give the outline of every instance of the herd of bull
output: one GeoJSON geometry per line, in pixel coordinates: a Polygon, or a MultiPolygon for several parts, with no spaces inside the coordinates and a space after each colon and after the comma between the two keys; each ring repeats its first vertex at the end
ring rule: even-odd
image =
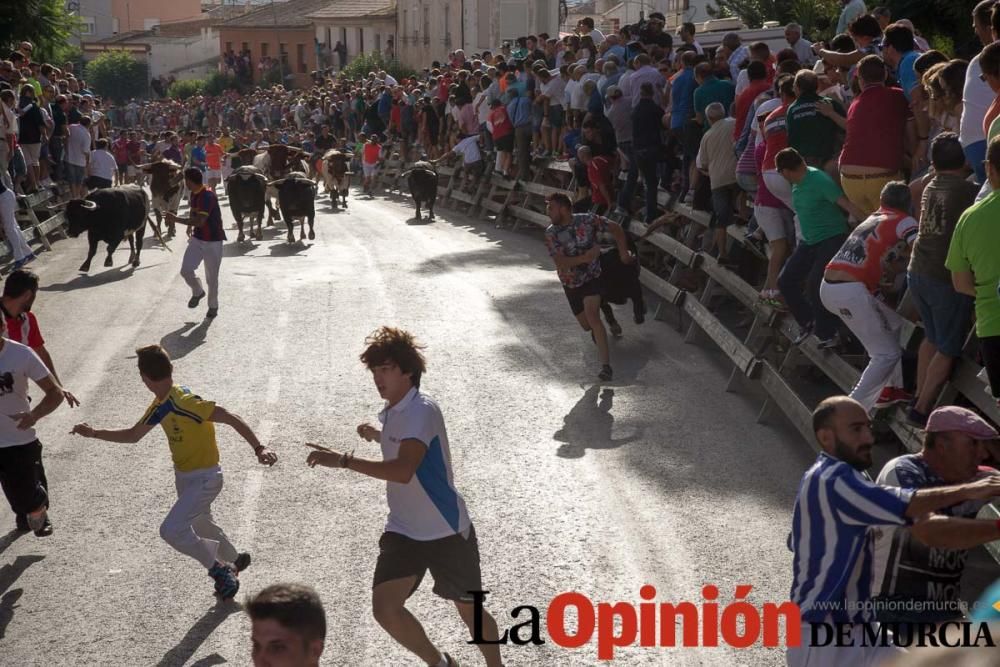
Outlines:
{"type": "MultiPolygon", "coordinates": [[[[225,188],[230,208],[238,228],[237,243],[243,243],[248,236],[261,241],[264,216],[266,210],[268,224],[283,220],[287,227],[287,243],[295,243],[294,224],[300,222],[300,241],[306,240],[305,223],[309,225],[308,239],[314,239],[315,200],[318,192],[317,181],[322,179],[334,209],[346,208],[350,182],[350,153],[332,148],[312,164],[300,147],[273,145],[259,150],[245,148],[236,153],[241,165],[225,180],[225,188]],[[244,233],[244,220],[249,226],[244,233]]],[[[128,239],[131,252],[128,262],[134,267],[139,267],[143,239],[148,222],[159,240],[166,245],[161,228],[166,212],[177,213],[184,190],[183,167],[175,162],[165,159],[138,166],[148,179],[149,193],[140,185],[125,185],[95,190],[84,199],[73,199],[51,207],[50,210],[65,209],[67,234],[74,238],[87,231],[89,244],[88,255],[79,270],[86,273],[101,241],[107,244],[107,255],[104,266],[112,266],[112,255],[123,240],[128,239]]],[[[416,218],[421,219],[421,205],[426,203],[432,220],[439,178],[432,162],[421,161],[413,164],[404,175],[416,205],[416,218]]],[[[167,217],[167,236],[175,236],[174,224],[167,217]]]]}

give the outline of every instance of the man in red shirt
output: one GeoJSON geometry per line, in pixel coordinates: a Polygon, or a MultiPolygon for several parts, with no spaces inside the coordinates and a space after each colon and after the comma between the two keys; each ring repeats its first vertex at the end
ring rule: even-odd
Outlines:
{"type": "Polygon", "coordinates": [[[758,61],[752,61],[746,69],[749,80],[749,86],[736,97],[734,117],[736,121],[733,131],[733,140],[738,140],[742,133],[753,103],[757,96],[769,89],[771,85],[768,81],[768,74],[766,65],[758,61]]]}
{"type": "Polygon", "coordinates": [[[846,137],[839,161],[842,187],[849,200],[869,215],[879,208],[881,192],[886,184],[900,178],[904,155],[916,143],[915,128],[909,103],[901,89],[886,86],[887,69],[884,61],[877,55],[867,55],[859,62],[857,70],[861,91],[849,108],[846,120],[835,113],[830,105],[817,105],[817,110],[846,129],[846,137]]]}
{"type": "Polygon", "coordinates": [[[586,167],[591,194],[591,202],[596,208],[596,214],[604,214],[614,200],[613,193],[611,166],[609,159],[604,155],[594,156],[589,146],[579,146],[577,155],[581,163],[586,167]]]}
{"type": "Polygon", "coordinates": [[[905,273],[911,248],[917,236],[918,222],[909,215],[911,200],[909,187],[904,181],[887,183],[880,195],[880,208],[855,228],[826,268],[820,288],[820,298],[824,307],[831,313],[837,314],[867,350],[870,360],[849,396],[869,410],[907,401],[912,397],[903,389],[899,335],[903,320],[893,309],[884,304],[880,297],[882,291],[895,291],[898,275],[905,273]]]}
{"type": "Polygon", "coordinates": [[[514,128],[507,111],[501,100],[495,99],[490,104],[491,110],[488,115],[487,124],[497,151],[497,159],[496,170],[506,178],[510,178],[514,143],[514,128]]]}
{"type": "MultiPolygon", "coordinates": [[[[63,386],[57,374],[51,357],[47,350],[36,319],[31,309],[38,291],[39,281],[37,274],[23,269],[17,269],[7,276],[4,285],[0,305],[6,323],[5,332],[8,339],[28,346],[35,352],[44,364],[57,384],[63,386]]],[[[40,455],[37,462],[39,480],[44,488],[48,491],[48,484],[40,455]]],[[[17,530],[27,532],[29,528],[26,515],[19,513],[16,517],[17,530]]],[[[53,528],[47,516],[43,525],[36,533],[41,536],[51,534],[53,528]]],[[[80,403],[72,393],[63,389],[63,395],[70,407],[75,407],[80,403]]]]}
{"type": "Polygon", "coordinates": [[[124,132],[120,132],[118,136],[112,144],[111,151],[114,157],[117,168],[115,175],[115,185],[121,185],[127,183],[128,149],[128,141],[124,132]]]}

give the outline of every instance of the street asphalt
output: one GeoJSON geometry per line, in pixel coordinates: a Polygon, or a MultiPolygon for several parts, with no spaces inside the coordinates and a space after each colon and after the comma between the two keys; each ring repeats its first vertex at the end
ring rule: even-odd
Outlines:
{"type": "MultiPolygon", "coordinates": [[[[449,431],[457,488],[465,496],[479,536],[487,603],[503,629],[516,624],[509,611],[522,604],[541,608],[543,646],[506,646],[504,660],[509,665],[600,665],[594,640],[575,650],[555,646],[545,629],[544,610],[557,594],[576,590],[596,602],[639,602],[642,585],[655,585],[657,602],[702,601],[702,585],[718,586],[720,607],[732,599],[738,584],[754,586],[747,600],[756,605],[787,600],[792,570],[786,540],[797,483],[815,455],[787,426],[755,424],[759,399],[724,391],[729,369],[707,342],[686,345],[668,322],[632,323],[630,307],[618,309],[625,335],[613,343],[614,382],[598,384],[595,348],[573,320],[538,230],[506,231],[442,208],[433,223],[415,223],[408,199],[353,197],[347,212],[331,213],[325,197],[317,203],[316,240],[289,246],[280,227],[265,228],[264,241],[239,245],[223,198],[227,234],[218,319],[185,307],[189,293],[178,273],[186,240],[170,240],[171,252],[148,236],[139,269],[126,268],[127,244],[104,269],[102,245],[89,276],[76,271],[86,252],[85,239],[60,240],[32,266],[43,282],[34,309],[64,384],[83,404],[72,410],[64,405],[40,424],[55,533],[44,539],[13,533],[13,515],[0,519],[0,665],[15,666],[250,664],[250,624],[237,603],[216,604],[205,570],[161,541],[157,528],[175,497],[169,451],[159,428],[137,445],[119,445],[67,435],[79,420],[100,428],[124,428],[136,423],[152,398],[136,372],[134,348],[159,341],[174,357],[175,380],[243,417],[281,459],[273,468],[259,467],[248,445],[224,425],[218,429],[226,485],[213,511],[236,545],[254,554],[236,601],[272,582],[295,581],[315,586],[324,601],[329,627],[323,665],[418,665],[375,622],[370,612],[370,583],[386,509],[383,484],[356,473],[306,467],[307,440],[377,458],[378,446],[357,439],[355,427],[375,418],[382,404],[359,357],[366,335],[384,323],[412,330],[425,345],[429,368],[421,387],[441,404],[449,431]]],[[[635,648],[617,650],[615,665],[782,665],[779,649],[635,648]]],[[[483,664],[452,606],[432,595],[429,577],[409,604],[435,643],[465,664],[483,664]]]]}

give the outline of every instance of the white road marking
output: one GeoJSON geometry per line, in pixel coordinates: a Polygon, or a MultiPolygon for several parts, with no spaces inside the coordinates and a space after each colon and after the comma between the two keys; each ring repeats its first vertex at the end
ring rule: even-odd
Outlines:
{"type": "Polygon", "coordinates": [[[281,383],[281,377],[276,375],[268,378],[268,383],[265,398],[266,403],[269,405],[273,405],[277,403],[280,397],[281,383]]]}

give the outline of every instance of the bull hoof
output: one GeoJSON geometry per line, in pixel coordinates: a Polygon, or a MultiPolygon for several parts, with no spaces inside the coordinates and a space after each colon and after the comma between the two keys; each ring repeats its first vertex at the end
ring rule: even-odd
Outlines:
{"type": "Polygon", "coordinates": [[[113,266],[112,258],[108,257],[104,262],[104,267],[109,267],[113,266]]]}
{"type": "Polygon", "coordinates": [[[139,258],[136,258],[135,260],[131,262],[131,266],[134,268],[138,268],[140,266],[140,262],[139,258]]]}
{"type": "Polygon", "coordinates": [[[257,233],[256,233],[255,237],[258,241],[263,239],[263,236],[262,229],[258,229],[257,233]]]}
{"type": "Polygon", "coordinates": [[[237,239],[237,243],[243,243],[245,239],[244,233],[241,231],[238,235],[237,239]]]}
{"type": "Polygon", "coordinates": [[[343,207],[346,208],[348,207],[348,203],[346,197],[343,201],[343,207]]]}
{"type": "Polygon", "coordinates": [[[289,233],[287,237],[287,241],[290,245],[295,243],[295,239],[293,233],[289,233]]]}
{"type": "Polygon", "coordinates": [[[315,238],[315,234],[313,230],[310,230],[309,234],[308,235],[309,240],[314,240],[315,238]]]}
{"type": "Polygon", "coordinates": [[[81,265],[78,270],[81,272],[85,273],[89,272],[90,268],[90,267],[89,263],[84,263],[86,264],[81,265]]]}
{"type": "Polygon", "coordinates": [[[432,213],[431,212],[428,216],[429,221],[430,220],[434,220],[435,219],[435,215],[432,213]]]}

